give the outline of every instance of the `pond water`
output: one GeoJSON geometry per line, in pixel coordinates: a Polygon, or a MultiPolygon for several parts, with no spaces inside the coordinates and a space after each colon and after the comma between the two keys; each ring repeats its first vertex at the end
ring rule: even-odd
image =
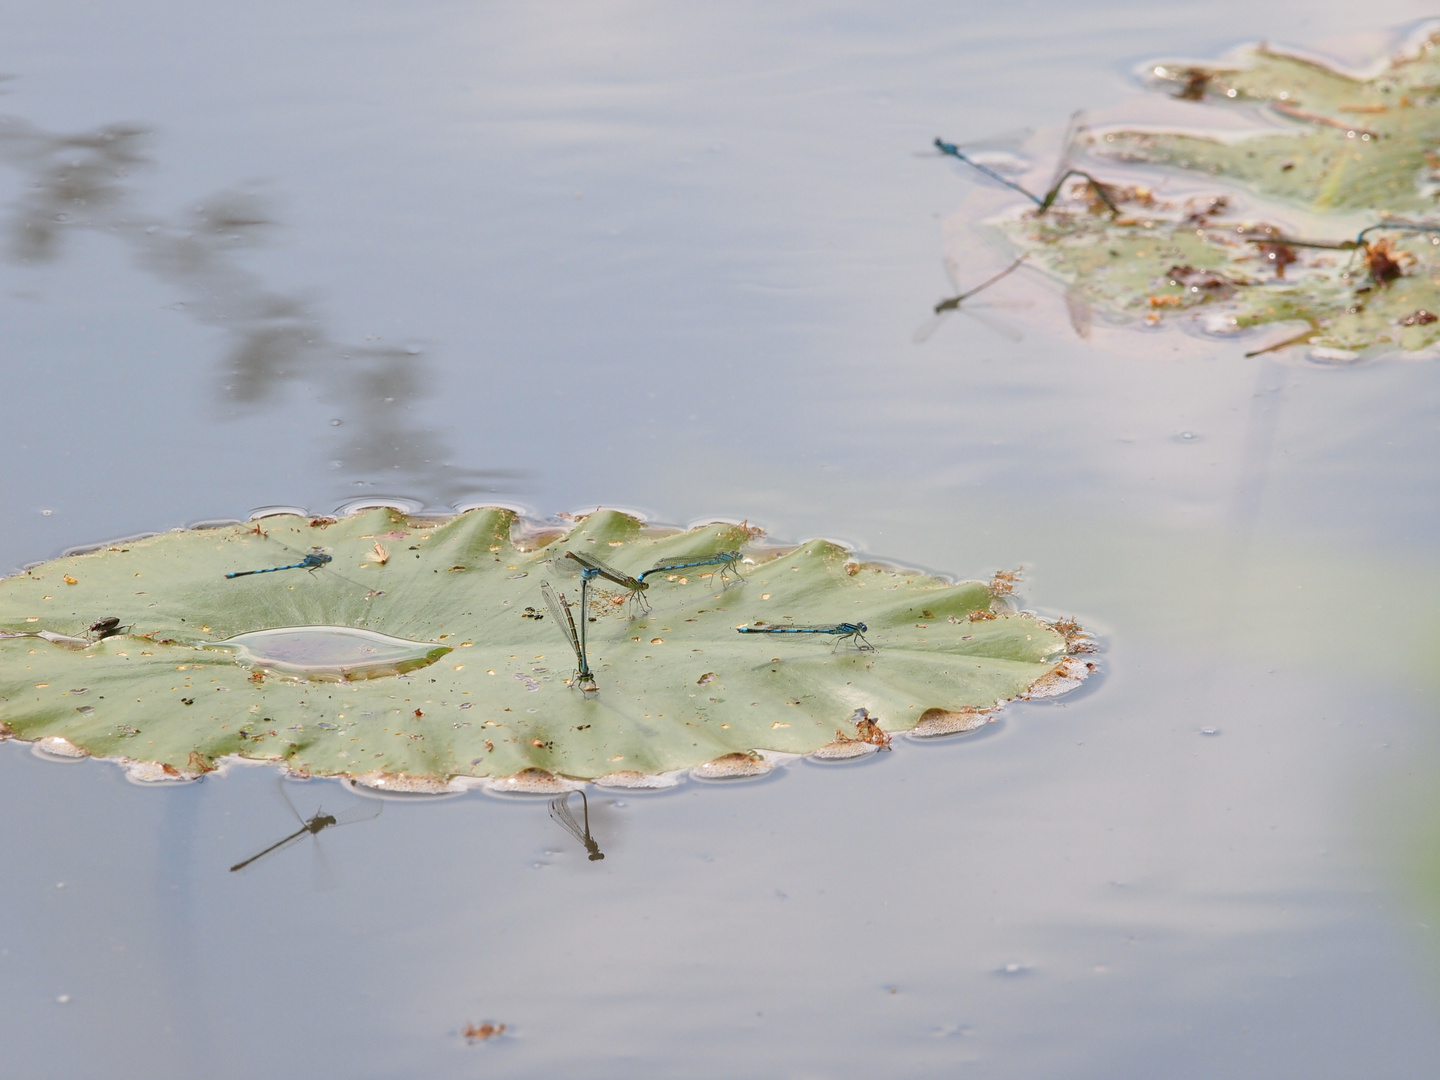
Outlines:
{"type": "MultiPolygon", "coordinates": [[[[81,544],[289,504],[321,513],[375,498],[438,509],[500,501],[539,516],[618,505],[673,523],[745,517],[785,540],[827,535],[872,554],[965,578],[1023,564],[1022,604],[1099,633],[1102,674],[1073,696],[1015,707],[980,735],[877,753],[860,765],[794,765],[765,780],[589,797],[597,861],[534,800],[484,795],[386,802],[383,813],[228,869],[298,828],[272,770],[241,767],[190,785],[135,786],[107,763],[42,760],[14,741],[0,745],[0,989],[8,1076],[980,1076],[1428,1076],[1440,1051],[1435,908],[1422,887],[1438,856],[1425,814],[1434,812],[1440,366],[1431,361],[1328,368],[1171,332],[1071,334],[1055,290],[1023,271],[994,289],[1021,341],[957,315],[921,346],[912,333],[944,295],[945,222],[978,191],[974,178],[923,152],[935,135],[960,140],[1062,122],[1073,108],[1121,109],[1146,58],[1208,56],[1257,38],[1368,60],[1420,10],[1405,2],[801,5],[338,4],[12,6],[1,51],[0,206],[7,227],[0,285],[7,446],[0,565],[11,569],[81,544]],[[500,1037],[469,1046],[460,1031],[483,1020],[508,1025],[500,1037]]],[[[332,783],[284,784],[301,817],[353,808],[361,797],[332,783]]]]}

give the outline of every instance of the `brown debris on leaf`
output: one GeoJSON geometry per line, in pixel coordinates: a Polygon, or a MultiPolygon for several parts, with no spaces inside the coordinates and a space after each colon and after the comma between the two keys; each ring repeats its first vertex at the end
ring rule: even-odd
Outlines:
{"type": "Polygon", "coordinates": [[[1405,326],[1427,325],[1436,322],[1440,317],[1425,309],[1421,308],[1400,320],[1400,325],[1405,326]]]}
{"type": "Polygon", "coordinates": [[[1071,655],[1096,652],[1097,648],[1090,639],[1090,635],[1080,625],[1074,618],[1064,618],[1051,624],[1052,628],[1064,636],[1066,645],[1067,653],[1071,655]]]}
{"type": "Polygon", "coordinates": [[[978,609],[968,614],[968,620],[972,622],[985,621],[992,620],[998,617],[994,611],[987,609],[978,609]]]}
{"type": "Polygon", "coordinates": [[[824,760],[833,760],[857,757],[878,750],[890,750],[891,736],[881,728],[877,719],[871,717],[865,707],[856,708],[850,719],[855,726],[856,734],[851,736],[837,728],[835,740],[814,752],[811,756],[824,760]]]}
{"type": "Polygon", "coordinates": [[[507,1025],[503,1023],[497,1024],[487,1021],[480,1024],[466,1024],[462,1031],[462,1035],[470,1044],[491,1039],[501,1035],[506,1031],[507,1025]]]}
{"type": "Polygon", "coordinates": [[[1277,279],[1281,280],[1285,279],[1285,271],[1286,267],[1299,261],[1299,257],[1294,248],[1288,244],[1276,242],[1267,242],[1258,245],[1261,258],[1274,268],[1277,279]]]}
{"type": "Polygon", "coordinates": [[[1383,287],[1404,275],[1405,268],[1413,264],[1415,260],[1410,253],[1398,250],[1390,238],[1382,238],[1363,246],[1364,256],[1370,276],[1375,285],[1383,287]]]}
{"type": "Polygon", "coordinates": [[[997,598],[1013,594],[1015,583],[1020,579],[1023,567],[1012,571],[1006,571],[1002,570],[995,573],[989,586],[992,597],[997,598]]]}
{"type": "Polygon", "coordinates": [[[866,710],[859,708],[855,719],[857,734],[859,740],[886,750],[890,749],[891,736],[880,728],[878,720],[871,718],[866,710]]]}
{"type": "Polygon", "coordinates": [[[1204,98],[1208,86],[1214,74],[1206,69],[1198,68],[1187,68],[1175,73],[1174,78],[1182,84],[1173,95],[1177,100],[1199,101],[1204,98]]]}
{"type": "Polygon", "coordinates": [[[1097,669],[1094,663],[1067,656],[1056,669],[1036,681],[1025,694],[1021,695],[1021,700],[1033,700],[1059,696],[1076,688],[1097,669]]]}
{"type": "Polygon", "coordinates": [[[1216,272],[1187,265],[1179,265],[1170,267],[1168,274],[1172,284],[1182,288],[1189,293],[1215,298],[1223,298],[1232,295],[1236,289],[1235,283],[1216,272]]]}
{"type": "Polygon", "coordinates": [[[701,779],[728,779],[758,776],[771,771],[773,767],[754,751],[728,753],[692,769],[691,775],[701,779]]]}

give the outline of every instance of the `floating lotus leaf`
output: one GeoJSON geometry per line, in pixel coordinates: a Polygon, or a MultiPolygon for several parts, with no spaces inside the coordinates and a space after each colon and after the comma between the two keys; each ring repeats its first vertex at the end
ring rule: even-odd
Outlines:
{"type": "Polygon", "coordinates": [[[1435,203],[1440,125],[1440,34],[1434,34],[1392,58],[1379,75],[1362,80],[1309,60],[1256,47],[1232,63],[1217,66],[1158,64],[1151,68],[1152,81],[1186,99],[1227,106],[1263,106],[1285,127],[1224,138],[1164,132],[1123,131],[1109,132],[1095,145],[1098,153],[1123,160],[1164,165],[1239,181],[1259,192],[1321,211],[1352,209],[1409,213],[1433,210],[1435,203]]]}
{"type": "Polygon", "coordinates": [[[440,522],[380,508],[339,520],[273,516],[248,525],[172,532],[55,560],[0,582],[0,733],[38,741],[50,751],[123,758],[158,775],[198,775],[229,755],[278,761],[303,774],[355,776],[392,787],[433,785],[461,777],[509,777],[515,790],[541,790],[552,775],[643,784],[647,777],[716,762],[706,775],[737,775],[763,766],[763,751],[801,754],[858,742],[870,749],[887,732],[964,730],[1033,686],[1038,697],[1086,672],[1072,655],[1077,628],[1003,610],[985,583],[956,584],[853,560],[843,548],[818,540],[790,549],[757,546],[746,528],[721,523],[683,531],[653,529],[624,514],[598,511],[566,533],[536,533],[507,509],[483,508],[440,522]],[[579,580],[563,578],[574,549],[634,575],[663,559],[700,557],[746,546],[745,582],[723,584],[713,565],[650,576],[645,613],[619,587],[591,587],[586,630],[595,691],[576,687],[574,653],[540,597],[543,579],[568,594],[578,616],[579,580]],[[865,622],[873,653],[824,636],[739,634],[738,625],[865,622]],[[313,550],[331,557],[320,565],[226,578],[227,574],[295,564],[313,550]]]}
{"type": "Polygon", "coordinates": [[[1072,311],[1094,309],[1114,319],[1157,323],[1179,316],[1209,333],[1233,333],[1270,324],[1295,323],[1299,332],[1272,345],[1306,343],[1328,359],[1352,359],[1369,348],[1420,352],[1440,341],[1440,233],[1399,227],[1430,224],[1440,186],[1440,33],[1405,50],[1372,79],[1359,79],[1303,59],[1256,47],[1234,64],[1213,66],[1153,65],[1152,79],[1179,96],[1225,108],[1263,105],[1284,128],[1217,136],[1158,131],[1113,130],[1084,137],[1089,151],[1104,160],[1174,167],[1190,175],[1251,189],[1244,216],[1231,212],[1232,189],[1183,198],[1162,198],[1151,183],[1125,182],[1101,166],[1098,172],[1114,214],[1086,180],[1074,177],[1052,208],[1007,214],[996,223],[1037,264],[1068,286],[1072,311]],[[1357,244],[1357,223],[1375,225],[1357,244]],[[1277,225],[1300,217],[1304,227],[1277,225]],[[1276,201],[1255,206],[1254,195],[1276,201]]]}

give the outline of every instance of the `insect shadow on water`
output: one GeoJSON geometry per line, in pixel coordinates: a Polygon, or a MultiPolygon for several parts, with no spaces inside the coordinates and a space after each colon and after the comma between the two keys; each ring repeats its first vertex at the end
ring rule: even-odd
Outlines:
{"type": "Polygon", "coordinates": [[[1022,195],[1035,204],[1037,216],[1045,214],[1057,200],[1066,181],[1073,177],[1078,177],[1086,181],[1096,199],[1106,207],[1111,214],[1119,214],[1108,187],[1091,174],[1072,165],[1071,156],[1078,139],[1086,130],[1081,110],[1072,114],[1062,146],[1062,151],[1050,184],[1043,195],[1036,195],[1017,182],[1008,178],[966,153],[960,144],[949,143],[937,137],[933,144],[940,154],[956,158],[993,180],[1022,195]]]}
{"type": "Polygon", "coordinates": [[[591,834],[588,813],[588,800],[584,791],[577,792],[581,796],[584,824],[582,828],[568,809],[568,800],[570,792],[552,800],[549,805],[550,816],[578,841],[587,851],[589,861],[602,861],[605,857],[598,847],[598,843],[591,834]]]}
{"type": "Polygon", "coordinates": [[[329,870],[318,836],[325,829],[371,820],[379,815],[383,808],[383,803],[376,802],[372,805],[358,805],[337,813],[326,813],[321,806],[308,818],[302,817],[287,793],[282,780],[278,789],[287,806],[299,825],[295,831],[248,858],[230,867],[231,873],[243,870],[260,860],[301,840],[307,835],[315,837],[313,849],[317,874],[325,883],[323,887],[333,887],[329,882],[333,875],[329,870]]]}
{"type": "Polygon", "coordinates": [[[1028,258],[1028,254],[1023,254],[1007,267],[969,290],[961,292],[956,267],[953,260],[945,259],[946,271],[958,294],[939,302],[933,307],[934,314],[915,333],[913,339],[917,344],[927,341],[951,313],[958,310],[976,319],[997,333],[1014,342],[1023,341],[1023,335],[1018,329],[985,315],[978,308],[1000,306],[992,304],[971,305],[962,307],[963,302],[990,287],[1016,270],[1028,258]]]}

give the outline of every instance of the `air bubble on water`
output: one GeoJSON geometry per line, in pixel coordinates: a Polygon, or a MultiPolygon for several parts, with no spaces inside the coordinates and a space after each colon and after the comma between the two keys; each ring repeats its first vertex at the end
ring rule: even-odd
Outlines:
{"type": "Polygon", "coordinates": [[[42,509],[41,514],[47,517],[53,515],[54,511],[51,509],[42,509]]]}
{"type": "Polygon", "coordinates": [[[1201,728],[1199,733],[1205,736],[1216,736],[1220,733],[1220,729],[1212,727],[1201,728]]]}
{"type": "Polygon", "coordinates": [[[1195,433],[1189,431],[1181,432],[1181,438],[1185,440],[1193,440],[1197,437],[1195,433]]]}
{"type": "Polygon", "coordinates": [[[60,1004],[67,1004],[70,1000],[70,995],[66,994],[61,994],[56,997],[55,1001],[60,1004]]]}
{"type": "Polygon", "coordinates": [[[330,421],[330,425],[338,427],[342,425],[343,421],[339,418],[335,418],[330,421]]]}
{"type": "Polygon", "coordinates": [[[419,346],[411,345],[406,347],[405,352],[411,356],[416,356],[420,354],[422,350],[419,346]]]}

